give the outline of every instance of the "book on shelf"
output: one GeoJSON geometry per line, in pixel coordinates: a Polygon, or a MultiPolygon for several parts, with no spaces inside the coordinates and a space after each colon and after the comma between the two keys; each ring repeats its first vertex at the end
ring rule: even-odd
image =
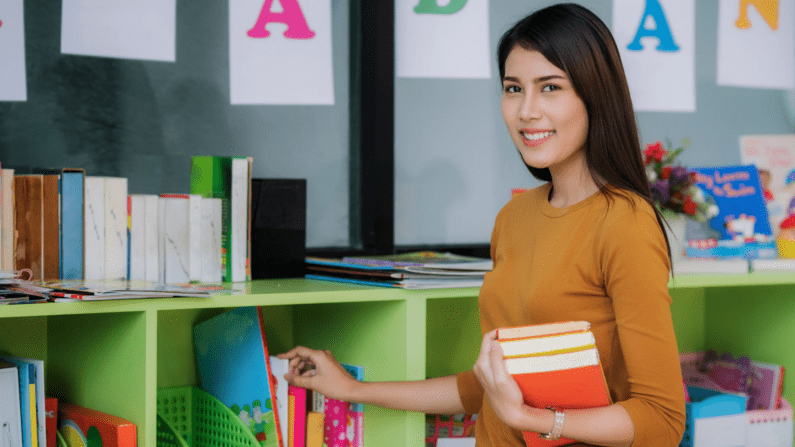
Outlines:
{"type": "Polygon", "coordinates": [[[492,260],[487,258],[481,258],[456,254],[447,252],[423,251],[417,251],[391,255],[373,256],[343,257],[341,261],[354,264],[361,265],[396,267],[410,267],[417,271],[425,271],[419,268],[438,270],[465,270],[479,272],[490,271],[493,266],[492,260]]]}
{"type": "Polygon", "coordinates": [[[751,371],[752,377],[749,391],[748,410],[772,410],[781,408],[781,403],[784,383],[785,369],[783,365],[753,361],[751,363],[751,371]]]}
{"type": "Polygon", "coordinates": [[[288,394],[289,398],[288,407],[288,433],[289,447],[306,447],[307,417],[307,389],[290,384],[288,387],[288,394]]]}
{"type": "Polygon", "coordinates": [[[79,446],[100,445],[104,447],[137,447],[137,426],[130,421],[120,417],[96,410],[64,402],[58,402],[58,431],[69,446],[79,446]]]}
{"type": "Polygon", "coordinates": [[[43,183],[42,222],[42,254],[43,276],[45,280],[57,279],[61,277],[60,254],[60,197],[59,188],[61,179],[59,174],[42,174],[43,183]]]}
{"type": "Polygon", "coordinates": [[[705,167],[690,168],[696,173],[696,185],[704,195],[714,201],[719,210],[717,215],[705,223],[691,222],[687,229],[688,244],[686,251],[688,257],[703,258],[774,258],[778,256],[776,244],[771,228],[758,170],[754,165],[705,167]]]}
{"type": "Polygon", "coordinates": [[[105,245],[104,256],[105,264],[104,269],[105,279],[110,280],[127,279],[128,245],[128,214],[127,210],[128,202],[128,179],[121,177],[104,177],[104,196],[105,202],[104,206],[105,232],[104,241],[105,245]]]}
{"type": "Polygon", "coordinates": [[[31,417],[33,433],[33,437],[37,439],[40,447],[43,447],[46,440],[45,407],[44,363],[44,360],[8,355],[1,355],[0,359],[13,363],[19,366],[24,365],[28,365],[30,383],[34,386],[29,387],[32,393],[29,397],[31,402],[31,406],[35,409],[35,413],[31,417]]]}
{"type": "Polygon", "coordinates": [[[306,418],[306,447],[323,447],[323,435],[324,415],[322,412],[308,411],[306,418]]]}
{"type": "Polygon", "coordinates": [[[46,294],[53,298],[58,298],[87,301],[109,300],[142,298],[183,297],[206,298],[212,296],[208,290],[189,284],[167,284],[151,282],[122,280],[112,281],[87,281],[71,280],[67,281],[41,282],[40,286],[46,294]]]}
{"type": "Polygon", "coordinates": [[[148,194],[144,196],[143,212],[144,216],[144,246],[145,258],[144,279],[151,282],[158,281],[160,276],[159,271],[159,226],[158,209],[159,197],[154,194],[148,194]]]}
{"type": "Polygon", "coordinates": [[[795,168],[795,134],[787,135],[743,135],[739,137],[741,160],[742,164],[753,165],[758,168],[771,227],[776,230],[782,221],[790,214],[795,206],[795,193],[791,187],[792,180],[790,176],[795,168]]]}
{"type": "Polygon", "coordinates": [[[189,194],[161,194],[160,198],[162,215],[159,216],[161,245],[162,245],[163,266],[160,281],[169,284],[190,282],[191,257],[190,234],[190,207],[189,194]]]}
{"type": "Polygon", "coordinates": [[[212,283],[221,282],[223,278],[222,263],[222,200],[215,198],[202,198],[201,205],[201,273],[200,281],[206,283],[212,283]]]}
{"type": "Polygon", "coordinates": [[[750,260],[750,269],[754,272],[782,272],[795,273],[795,259],[789,258],[779,258],[777,259],[754,259],[750,260]]]}
{"type": "Polygon", "coordinates": [[[202,196],[195,194],[190,194],[188,198],[188,204],[189,208],[188,217],[189,241],[189,280],[196,282],[201,281],[202,273],[202,246],[201,242],[202,238],[202,228],[201,224],[202,212],[202,196]]]}
{"type": "Polygon", "coordinates": [[[8,359],[4,356],[0,355],[0,361],[14,365],[18,374],[19,400],[19,406],[22,434],[22,446],[27,447],[38,447],[37,411],[36,410],[36,370],[33,364],[17,360],[8,359]]]}
{"type": "MultiPolygon", "coordinates": [[[[537,408],[553,407],[563,409],[572,409],[602,407],[612,403],[589,322],[573,321],[497,329],[497,339],[502,349],[508,373],[515,379],[528,405],[537,408]]],[[[576,441],[564,438],[554,441],[542,440],[537,433],[523,432],[527,447],[565,445],[576,441]]]]}
{"type": "Polygon", "coordinates": [[[0,433],[0,440],[6,445],[16,446],[23,445],[23,428],[20,407],[20,384],[17,366],[10,363],[0,360],[0,402],[5,403],[0,406],[0,426],[3,430],[0,433]]]}
{"type": "Polygon", "coordinates": [[[14,255],[15,240],[14,207],[15,199],[14,176],[15,170],[3,168],[0,172],[0,202],[2,209],[0,212],[0,221],[2,226],[0,229],[0,267],[3,270],[15,270],[14,255]]]}
{"type": "Polygon", "coordinates": [[[48,447],[55,447],[57,439],[57,425],[58,403],[58,399],[53,397],[47,397],[45,400],[45,415],[46,445],[48,447]]]}
{"type": "MultiPolygon", "coordinates": [[[[200,387],[215,397],[239,416],[244,425],[250,428],[263,447],[288,447],[282,436],[280,418],[287,417],[287,413],[279,413],[281,403],[277,402],[276,377],[272,371],[263,317],[263,309],[259,307],[241,307],[223,313],[195,325],[193,331],[194,346],[200,387]]],[[[288,405],[286,399],[282,405],[288,405]]]]}
{"type": "Polygon", "coordinates": [[[250,206],[251,173],[252,157],[193,156],[191,160],[191,180],[190,193],[200,195],[204,198],[217,198],[222,200],[222,260],[223,278],[227,283],[250,280],[250,206]]]}
{"type": "Polygon", "coordinates": [[[146,225],[145,202],[145,195],[137,194],[130,194],[128,197],[129,253],[128,276],[130,280],[146,280],[146,225]]]}
{"type": "Polygon", "coordinates": [[[86,176],[84,180],[84,280],[105,280],[105,275],[105,208],[105,177],[86,176]]]}
{"type": "MultiPolygon", "coordinates": [[[[354,402],[347,402],[346,409],[347,410],[346,425],[348,443],[348,447],[363,447],[363,414],[364,408],[363,404],[354,402]]],[[[364,367],[361,365],[355,365],[342,363],[343,368],[353,377],[359,381],[364,381],[364,367]]]]}
{"type": "Polygon", "coordinates": [[[741,258],[709,259],[686,258],[681,260],[677,260],[673,267],[673,274],[749,274],[749,260],[741,258]]]}
{"type": "Polygon", "coordinates": [[[279,431],[283,445],[289,447],[291,438],[289,434],[290,421],[289,406],[289,383],[285,380],[284,376],[289,370],[289,359],[280,359],[274,356],[269,356],[269,360],[272,380],[274,382],[275,404],[279,418],[279,431]]]}
{"type": "Polygon", "coordinates": [[[15,253],[15,270],[31,269],[33,279],[44,279],[43,264],[43,190],[44,184],[42,175],[25,174],[27,175],[15,175],[14,179],[15,191],[15,222],[16,234],[15,253]]]}

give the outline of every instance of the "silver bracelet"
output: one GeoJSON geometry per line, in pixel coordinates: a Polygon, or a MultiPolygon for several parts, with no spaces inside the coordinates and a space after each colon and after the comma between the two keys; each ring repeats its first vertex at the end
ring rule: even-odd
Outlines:
{"type": "Polygon", "coordinates": [[[565,414],[563,410],[560,410],[553,407],[547,407],[547,409],[553,410],[555,413],[554,425],[550,433],[547,434],[539,433],[540,438],[552,441],[557,440],[561,437],[562,432],[565,419],[565,414]]]}

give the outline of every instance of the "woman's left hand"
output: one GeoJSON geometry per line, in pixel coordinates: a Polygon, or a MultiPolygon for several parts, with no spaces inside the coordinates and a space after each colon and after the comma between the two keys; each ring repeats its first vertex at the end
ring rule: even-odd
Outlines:
{"type": "Polygon", "coordinates": [[[494,330],[484,335],[479,356],[473,368],[475,374],[481,384],[492,407],[500,419],[506,424],[514,428],[521,429],[522,422],[526,417],[526,408],[521,391],[516,381],[508,372],[503,356],[503,351],[497,339],[497,331],[494,330]]]}

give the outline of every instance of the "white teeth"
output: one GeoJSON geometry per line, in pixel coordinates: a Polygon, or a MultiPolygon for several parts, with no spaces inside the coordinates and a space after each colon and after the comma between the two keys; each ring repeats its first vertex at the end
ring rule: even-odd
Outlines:
{"type": "Polygon", "coordinates": [[[523,132],[523,136],[528,140],[533,141],[545,138],[550,136],[554,134],[554,131],[547,131],[549,132],[537,133],[531,133],[523,132]]]}

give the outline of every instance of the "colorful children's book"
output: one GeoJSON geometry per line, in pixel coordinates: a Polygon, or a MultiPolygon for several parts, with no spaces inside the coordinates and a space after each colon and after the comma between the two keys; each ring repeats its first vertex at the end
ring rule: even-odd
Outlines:
{"type": "MultiPolygon", "coordinates": [[[[349,402],[347,405],[346,428],[347,442],[347,447],[363,447],[363,404],[359,403],[349,402]]],[[[360,381],[364,381],[364,368],[360,365],[343,364],[342,365],[348,373],[356,379],[360,381]]]]}
{"type": "Polygon", "coordinates": [[[45,399],[45,417],[46,443],[47,447],[56,447],[56,437],[58,417],[57,419],[58,411],[58,399],[49,397],[45,399]]]}
{"type": "Polygon", "coordinates": [[[759,170],[763,191],[771,225],[774,230],[778,228],[780,223],[790,214],[795,214],[795,134],[788,135],[747,135],[739,137],[741,159],[742,163],[755,165],[759,170]]]}
{"type": "Polygon", "coordinates": [[[773,410],[781,408],[781,398],[783,389],[784,371],[784,366],[780,365],[751,361],[752,377],[749,393],[748,410],[773,410]]]}
{"type": "Polygon", "coordinates": [[[69,447],[88,446],[96,445],[106,447],[137,447],[137,433],[136,426],[129,421],[119,417],[95,410],[63,402],[58,405],[58,415],[59,421],[58,430],[69,447]]]}
{"type": "MultiPolygon", "coordinates": [[[[508,373],[516,380],[527,404],[536,408],[552,407],[566,409],[603,407],[611,404],[611,399],[604,376],[594,338],[588,322],[564,322],[511,328],[497,329],[497,339],[502,349],[508,373]]],[[[538,433],[524,432],[524,438],[527,446],[558,446],[576,442],[565,437],[553,442],[539,438],[538,433]]]]}
{"type": "Polygon", "coordinates": [[[224,313],[194,326],[194,344],[200,387],[218,399],[240,417],[242,423],[250,428],[263,447],[287,447],[286,441],[282,439],[280,417],[288,415],[279,413],[280,407],[286,408],[287,401],[277,402],[276,374],[272,371],[261,307],[240,307],[224,313]]]}
{"type": "Polygon", "coordinates": [[[688,225],[688,238],[687,256],[698,258],[774,258],[778,256],[776,244],[770,225],[761,182],[757,168],[752,165],[739,166],[690,168],[696,172],[696,184],[706,196],[710,196],[715,202],[719,210],[718,214],[706,223],[695,225],[688,225]]]}
{"type": "Polygon", "coordinates": [[[348,403],[343,401],[326,397],[324,404],[324,444],[328,447],[347,447],[348,443],[347,438],[346,419],[347,421],[347,409],[348,403]]]}
{"type": "Polygon", "coordinates": [[[307,389],[293,385],[289,385],[288,391],[289,397],[289,447],[306,447],[307,418],[307,389]]]}
{"type": "Polygon", "coordinates": [[[43,447],[46,442],[45,410],[44,381],[44,364],[43,360],[6,355],[1,355],[1,359],[20,365],[27,364],[30,372],[30,392],[29,396],[30,404],[30,410],[35,413],[31,417],[33,433],[31,435],[32,444],[35,446],[43,447]]]}
{"type": "Polygon", "coordinates": [[[274,382],[274,388],[276,408],[278,415],[279,426],[282,442],[284,447],[289,447],[290,438],[289,433],[289,428],[290,424],[289,417],[289,383],[284,379],[284,375],[289,371],[289,359],[280,359],[275,356],[269,356],[272,379],[274,382]]]}

